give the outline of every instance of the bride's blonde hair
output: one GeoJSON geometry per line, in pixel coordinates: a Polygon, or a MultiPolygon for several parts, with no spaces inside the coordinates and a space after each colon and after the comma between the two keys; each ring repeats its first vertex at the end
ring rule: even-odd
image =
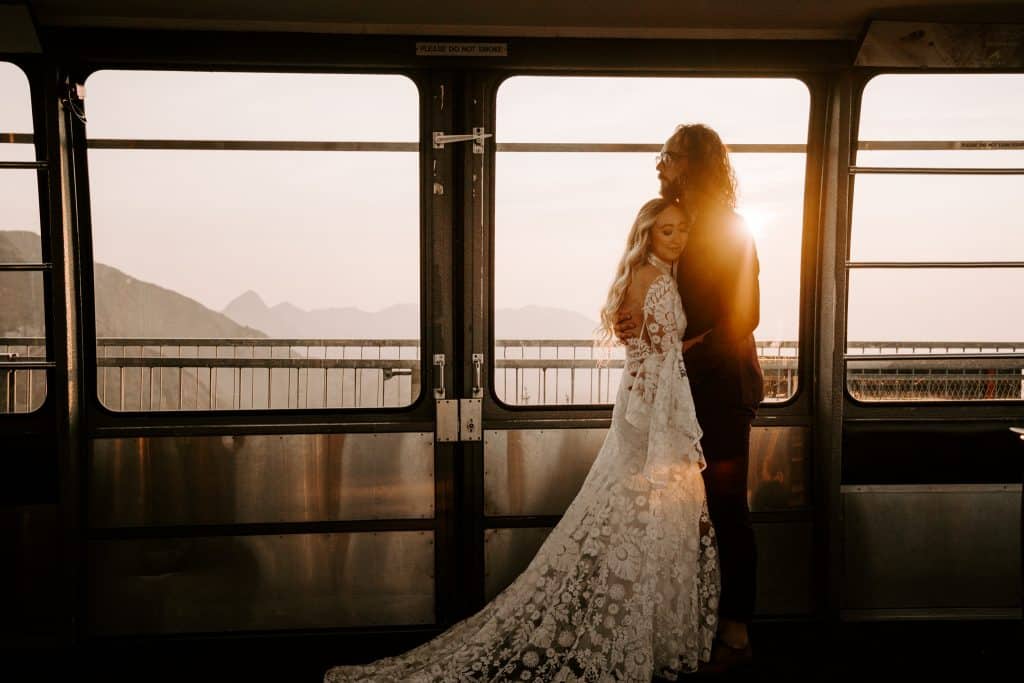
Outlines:
{"type": "Polygon", "coordinates": [[[615,322],[632,278],[639,266],[646,262],[650,246],[650,233],[657,217],[665,208],[675,203],[671,200],[659,197],[648,201],[641,207],[627,237],[625,250],[618,266],[604,306],[601,310],[601,324],[598,330],[598,344],[607,347],[615,341],[615,322]]]}

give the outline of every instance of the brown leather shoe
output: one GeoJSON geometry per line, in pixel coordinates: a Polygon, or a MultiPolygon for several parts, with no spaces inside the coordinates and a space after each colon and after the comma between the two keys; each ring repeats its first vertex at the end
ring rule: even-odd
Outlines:
{"type": "Polygon", "coordinates": [[[709,662],[702,664],[697,671],[701,673],[738,673],[750,670],[753,663],[752,648],[749,643],[743,648],[735,648],[728,645],[719,639],[715,639],[709,662]]]}

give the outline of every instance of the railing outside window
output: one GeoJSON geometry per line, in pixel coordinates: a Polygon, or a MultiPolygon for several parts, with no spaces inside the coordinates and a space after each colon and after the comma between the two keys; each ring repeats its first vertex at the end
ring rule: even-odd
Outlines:
{"type": "MultiPolygon", "coordinates": [[[[421,380],[420,348],[417,340],[231,339],[179,339],[101,338],[98,344],[97,383],[100,400],[109,409],[129,411],[372,408],[404,406],[419,395],[421,380]]],[[[1024,359],[1007,359],[1001,354],[1024,353],[1024,342],[880,342],[850,344],[850,390],[858,400],[1019,400],[1024,398],[1024,359]]],[[[494,386],[500,400],[515,405],[610,404],[622,378],[623,348],[595,352],[592,339],[545,340],[507,339],[497,341],[494,386]]],[[[758,343],[767,403],[785,401],[791,394],[797,371],[796,341],[766,341],[758,343]]],[[[44,375],[43,369],[0,369],[0,412],[26,412],[38,403],[44,375]]],[[[43,358],[43,339],[0,338],[0,359],[9,355],[27,363],[43,358]]]]}

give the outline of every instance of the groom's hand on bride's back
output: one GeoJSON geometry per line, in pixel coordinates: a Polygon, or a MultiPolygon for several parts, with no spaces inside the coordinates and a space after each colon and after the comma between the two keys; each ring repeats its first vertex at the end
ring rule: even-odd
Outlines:
{"type": "Polygon", "coordinates": [[[615,335],[620,343],[625,343],[627,339],[634,337],[636,334],[637,324],[634,320],[629,312],[625,310],[620,310],[614,326],[615,330],[615,335]]]}

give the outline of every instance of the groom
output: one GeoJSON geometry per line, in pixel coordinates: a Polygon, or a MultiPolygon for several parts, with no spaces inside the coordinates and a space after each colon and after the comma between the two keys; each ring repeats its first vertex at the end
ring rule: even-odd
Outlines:
{"type": "MultiPolygon", "coordinates": [[[[680,125],[663,145],[657,165],[661,196],[677,200],[691,224],[688,244],[677,265],[677,283],[688,322],[686,339],[707,335],[684,355],[699,424],[704,432],[701,442],[707,463],[704,473],[710,515],[717,537],[722,582],[718,637],[709,668],[730,668],[751,658],[748,630],[754,607],[756,572],[756,548],[747,500],[747,475],[751,424],[763,395],[763,379],[752,332],[759,323],[758,263],[754,241],[735,210],[736,185],[727,150],[717,133],[702,124],[680,125]]],[[[636,323],[623,313],[616,328],[621,339],[636,334],[636,323]]]]}

